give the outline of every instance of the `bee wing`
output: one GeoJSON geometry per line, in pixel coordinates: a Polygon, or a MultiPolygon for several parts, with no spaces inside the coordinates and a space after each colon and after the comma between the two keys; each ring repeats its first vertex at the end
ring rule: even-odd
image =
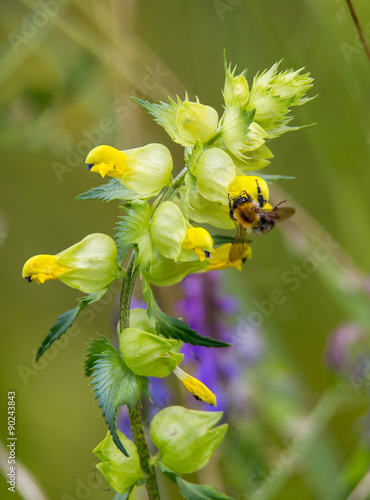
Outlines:
{"type": "Polygon", "coordinates": [[[263,218],[269,221],[280,222],[292,216],[295,212],[295,208],[291,207],[278,207],[278,208],[268,211],[270,210],[259,209],[258,212],[263,218]]]}
{"type": "Polygon", "coordinates": [[[276,210],[279,215],[278,222],[285,220],[295,214],[296,209],[292,207],[278,207],[277,210],[276,210]]]}
{"type": "Polygon", "coordinates": [[[251,240],[248,239],[247,232],[242,226],[238,225],[236,235],[230,249],[228,258],[230,262],[236,261],[242,258],[245,253],[248,249],[249,244],[251,240]]]}

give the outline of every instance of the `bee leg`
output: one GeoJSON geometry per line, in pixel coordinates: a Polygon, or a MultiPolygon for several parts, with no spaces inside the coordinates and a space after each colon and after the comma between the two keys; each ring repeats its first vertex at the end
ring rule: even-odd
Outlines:
{"type": "Polygon", "coordinates": [[[246,192],[245,190],[240,193],[240,194],[245,196],[246,197],[248,202],[251,202],[252,200],[252,198],[248,192],[247,194],[247,190],[246,192]]]}
{"type": "Polygon", "coordinates": [[[257,190],[257,197],[259,204],[259,205],[261,208],[265,205],[266,201],[263,196],[261,190],[261,189],[258,183],[257,179],[256,178],[257,190]]]}
{"type": "Polygon", "coordinates": [[[234,201],[233,197],[229,194],[228,193],[229,205],[229,215],[231,219],[236,220],[234,217],[234,201]]]}

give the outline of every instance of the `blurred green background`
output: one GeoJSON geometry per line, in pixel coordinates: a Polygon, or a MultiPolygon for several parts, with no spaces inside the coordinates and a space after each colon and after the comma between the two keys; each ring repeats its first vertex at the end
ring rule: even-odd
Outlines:
{"type": "MultiPolygon", "coordinates": [[[[238,296],[243,306],[234,319],[235,324],[271,298],[272,290],[279,289],[287,299],[264,317],[261,329],[266,346],[265,356],[239,383],[250,388],[252,410],[232,416],[239,438],[231,447],[232,434],[200,476],[200,480],[213,484],[238,499],[370,499],[368,468],[369,435],[368,390],[370,385],[369,326],[370,266],[369,193],[370,93],[370,65],[344,1],[292,0],[105,0],[2,0],[0,22],[0,135],[2,174],[0,185],[1,348],[1,440],[6,443],[6,392],[17,391],[17,456],[50,499],[111,498],[113,494],[96,487],[92,450],[105,434],[106,428],[81,367],[87,340],[98,331],[112,337],[116,296],[110,295],[104,307],[96,307],[93,320],[83,319],[61,348],[35,365],[35,351],[58,315],[74,306],[78,293],[57,282],[33,287],[21,279],[22,263],[37,253],[57,253],[92,232],[104,232],[113,236],[118,204],[76,201],[74,197],[97,183],[97,177],[88,175],[83,162],[88,151],[98,144],[109,144],[122,150],[160,141],[169,147],[180,170],[183,152],[148,115],[129,99],[130,94],[156,102],[186,91],[222,112],[223,54],[241,70],[248,67],[248,78],[283,58],[280,69],[305,67],[316,80],[310,94],[318,98],[296,111],[294,125],[318,123],[313,127],[287,134],[270,144],[275,156],[264,173],[296,176],[295,180],[280,181],[272,196],[279,201],[285,195],[298,212],[294,220],[254,243],[254,257],[240,273],[235,270],[223,271],[225,290],[238,296]],[[355,346],[362,363],[342,369],[340,376],[329,370],[324,360],[328,337],[343,323],[357,324],[361,330],[361,342],[355,346]],[[329,242],[322,261],[311,261],[322,241],[329,242]],[[282,453],[298,442],[293,459],[284,461],[282,453]],[[294,266],[309,268],[300,278],[294,266]],[[329,234],[338,243],[330,246],[329,234]],[[288,281],[294,274],[296,287],[288,281]]],[[[370,36],[370,14],[368,0],[357,0],[354,4],[368,40],[370,36]]],[[[5,480],[0,478],[0,498],[21,498],[20,491],[10,497],[5,480]]],[[[166,482],[162,484],[164,500],[180,498],[166,482]]],[[[39,493],[32,497],[31,483],[26,483],[26,498],[42,498],[39,493]]],[[[139,490],[136,498],[147,498],[139,490]]]]}

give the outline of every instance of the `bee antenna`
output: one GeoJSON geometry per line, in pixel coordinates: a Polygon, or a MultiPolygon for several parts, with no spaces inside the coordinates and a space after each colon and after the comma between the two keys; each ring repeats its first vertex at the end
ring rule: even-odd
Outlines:
{"type": "Polygon", "coordinates": [[[284,200],[280,202],[272,209],[274,210],[279,207],[279,206],[287,201],[288,200],[284,200]]]}

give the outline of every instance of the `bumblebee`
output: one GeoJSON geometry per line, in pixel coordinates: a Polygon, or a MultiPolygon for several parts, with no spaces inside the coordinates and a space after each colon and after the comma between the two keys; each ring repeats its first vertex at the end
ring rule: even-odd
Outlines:
{"type": "Polygon", "coordinates": [[[234,198],[229,194],[229,214],[232,220],[238,223],[236,235],[229,252],[229,261],[233,262],[241,258],[246,252],[251,241],[249,237],[253,234],[259,235],[264,234],[272,230],[277,222],[280,222],[292,216],[295,212],[294,207],[280,207],[286,200],[279,203],[271,209],[265,209],[266,201],[262,194],[256,179],[257,189],[257,200],[253,199],[250,194],[245,191],[241,192],[239,196],[234,198]]]}

